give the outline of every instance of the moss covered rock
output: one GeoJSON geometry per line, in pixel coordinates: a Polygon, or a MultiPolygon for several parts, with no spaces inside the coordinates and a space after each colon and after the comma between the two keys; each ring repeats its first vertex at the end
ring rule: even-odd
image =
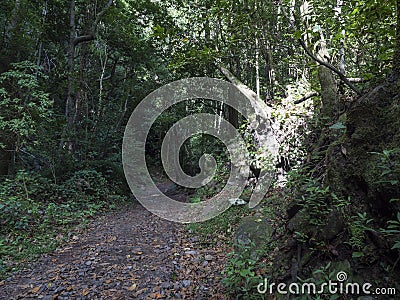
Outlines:
{"type": "Polygon", "coordinates": [[[400,164],[400,155],[392,155],[385,163],[380,154],[400,147],[400,106],[396,86],[387,84],[377,87],[369,93],[358,99],[347,112],[346,131],[340,142],[333,144],[329,150],[327,169],[327,181],[333,190],[343,195],[350,195],[353,200],[353,205],[359,207],[359,210],[368,210],[378,216],[391,216],[393,212],[399,209],[398,204],[390,200],[400,197],[400,185],[396,183],[400,176],[396,169],[400,164]],[[384,168],[392,168],[385,175],[384,168]]]}
{"type": "MultiPolygon", "coordinates": [[[[259,214],[252,216],[247,216],[243,218],[240,222],[234,237],[234,241],[236,245],[249,246],[253,256],[255,256],[257,251],[263,248],[266,242],[270,239],[273,229],[266,218],[259,214]]],[[[239,251],[242,247],[238,247],[234,250],[239,251]]]]}

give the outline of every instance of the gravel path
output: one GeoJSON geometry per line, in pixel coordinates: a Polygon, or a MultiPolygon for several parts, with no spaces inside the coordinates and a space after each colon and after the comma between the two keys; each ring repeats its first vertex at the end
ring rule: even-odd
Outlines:
{"type": "Polygon", "coordinates": [[[183,225],[164,220],[150,213],[139,204],[135,203],[122,211],[115,212],[99,218],[83,233],[73,236],[70,242],[63,245],[55,251],[47,254],[31,265],[0,282],[0,299],[141,299],[226,299],[221,282],[221,272],[224,267],[226,249],[204,249],[195,236],[189,236],[183,225]]]}

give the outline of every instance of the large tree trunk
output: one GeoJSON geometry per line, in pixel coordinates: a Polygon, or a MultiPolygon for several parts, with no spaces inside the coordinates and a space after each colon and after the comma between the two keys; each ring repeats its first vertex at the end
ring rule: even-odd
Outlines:
{"type": "MultiPolygon", "coordinates": [[[[114,0],[108,0],[103,10],[98,13],[93,23],[89,27],[83,35],[78,35],[76,20],[81,20],[76,18],[75,7],[76,5],[75,0],[70,0],[70,33],[68,51],[68,86],[65,110],[65,116],[67,123],[60,146],[63,147],[66,145],[71,153],[74,149],[74,142],[71,138],[74,134],[76,130],[76,124],[78,120],[80,112],[82,92],[76,89],[82,86],[82,66],[84,67],[86,63],[85,56],[87,52],[86,48],[83,49],[81,54],[80,75],[78,82],[75,73],[75,49],[79,44],[95,40],[96,36],[97,27],[101,19],[112,4],[114,0]]],[[[87,19],[91,17],[91,13],[88,9],[89,13],[85,18],[87,19]]]]}
{"type": "Polygon", "coordinates": [[[323,121],[328,123],[334,121],[337,114],[338,98],[337,92],[338,93],[337,85],[335,81],[332,73],[329,69],[324,66],[320,65],[318,68],[318,77],[321,89],[321,111],[320,109],[321,114],[320,116],[323,121]]]}

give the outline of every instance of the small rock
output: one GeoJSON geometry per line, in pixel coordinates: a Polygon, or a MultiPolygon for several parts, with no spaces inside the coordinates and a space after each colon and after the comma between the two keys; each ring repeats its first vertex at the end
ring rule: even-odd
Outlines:
{"type": "Polygon", "coordinates": [[[55,293],[60,293],[66,289],[62,286],[59,286],[61,287],[56,288],[54,292],[55,293]]]}
{"type": "Polygon", "coordinates": [[[160,286],[161,288],[162,289],[167,289],[171,287],[171,286],[170,282],[163,282],[163,284],[162,282],[160,286]]]}
{"type": "Polygon", "coordinates": [[[182,286],[179,282],[175,282],[173,286],[174,290],[180,290],[182,286]]]}
{"type": "Polygon", "coordinates": [[[190,251],[186,251],[185,254],[190,255],[196,255],[197,253],[197,251],[192,250],[190,251]]]}
{"type": "Polygon", "coordinates": [[[207,261],[211,261],[215,258],[213,256],[208,254],[208,255],[205,256],[205,260],[207,261]]]}
{"type": "Polygon", "coordinates": [[[191,281],[189,280],[183,280],[182,283],[184,287],[187,287],[191,285],[191,281]]]}
{"type": "Polygon", "coordinates": [[[92,263],[92,261],[86,261],[85,265],[88,266],[90,266],[92,263]]]}

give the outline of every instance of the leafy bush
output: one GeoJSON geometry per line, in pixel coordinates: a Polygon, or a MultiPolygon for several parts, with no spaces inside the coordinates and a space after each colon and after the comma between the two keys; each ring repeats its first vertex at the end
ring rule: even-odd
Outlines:
{"type": "Polygon", "coordinates": [[[304,168],[292,171],[289,174],[287,185],[288,190],[293,190],[302,199],[299,201],[295,198],[296,204],[300,205],[306,212],[307,217],[310,224],[319,226],[325,224],[330,213],[335,209],[340,211],[346,206],[350,204],[350,199],[345,199],[339,196],[330,189],[330,186],[324,186],[316,179],[312,178],[312,174],[304,168]]]}
{"type": "Polygon", "coordinates": [[[38,78],[43,77],[43,75],[34,63],[27,61],[12,64],[12,69],[0,75],[0,136],[1,140],[0,147],[4,147],[12,145],[17,148],[29,139],[31,141],[40,126],[38,123],[48,119],[51,114],[51,107],[52,103],[49,99],[48,94],[44,92],[39,83],[38,78]]]}
{"type": "Polygon", "coordinates": [[[122,202],[125,198],[113,193],[108,182],[99,172],[89,170],[75,172],[70,178],[60,185],[56,185],[40,175],[23,171],[18,172],[14,180],[7,179],[0,183],[0,276],[12,267],[13,263],[22,259],[33,258],[38,254],[52,250],[64,236],[68,236],[67,232],[73,225],[85,223],[88,218],[103,210],[115,207],[115,201],[122,202]],[[55,236],[59,237],[57,242],[55,236]]]}
{"type": "Polygon", "coordinates": [[[392,249],[400,249],[400,212],[398,212],[395,220],[392,220],[388,221],[388,223],[387,228],[383,229],[382,230],[383,233],[388,236],[392,237],[392,236],[396,238],[396,239],[393,246],[392,245],[392,249]]]}
{"type": "Polygon", "coordinates": [[[224,271],[223,272],[226,276],[223,281],[227,288],[229,293],[237,297],[236,299],[262,299],[263,297],[257,290],[257,286],[263,279],[260,275],[256,275],[256,261],[251,254],[251,245],[238,244],[236,247],[239,251],[230,253],[231,257],[224,271]]]}
{"type": "Polygon", "coordinates": [[[62,198],[76,203],[91,202],[97,202],[106,201],[108,196],[110,192],[108,188],[106,179],[102,175],[96,171],[90,170],[82,170],[74,173],[70,179],[69,179],[59,187],[59,192],[62,198]]]}
{"type": "Polygon", "coordinates": [[[399,184],[400,176],[400,148],[396,148],[388,150],[384,150],[381,152],[372,152],[378,157],[374,162],[377,168],[378,174],[380,179],[376,182],[383,184],[389,184],[394,186],[399,184]]]}
{"type": "MultiPolygon", "coordinates": [[[[349,244],[351,245],[353,249],[357,250],[361,250],[365,244],[366,231],[371,229],[368,225],[372,220],[373,219],[368,219],[367,216],[366,212],[362,213],[357,213],[357,216],[353,216],[350,221],[349,224],[349,230],[351,235],[349,240],[349,244]]],[[[359,252],[354,252],[356,253],[353,253],[353,257],[362,254],[355,254],[359,252]]]]}
{"type": "Polygon", "coordinates": [[[39,221],[41,212],[42,205],[48,201],[51,191],[54,191],[54,187],[47,179],[34,174],[30,174],[26,172],[20,172],[16,175],[15,180],[7,179],[0,185],[0,222],[1,226],[0,233],[4,233],[18,231],[22,230],[27,231],[32,226],[39,221]]]}

